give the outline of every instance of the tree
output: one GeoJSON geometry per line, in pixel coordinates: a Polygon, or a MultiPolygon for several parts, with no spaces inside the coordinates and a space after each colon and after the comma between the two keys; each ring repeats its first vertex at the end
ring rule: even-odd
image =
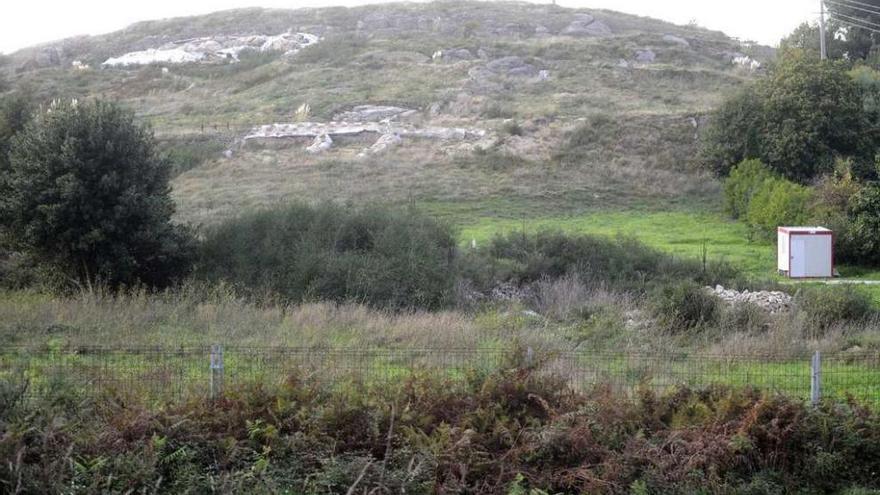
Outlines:
{"type": "Polygon", "coordinates": [[[35,258],[40,264],[51,267],[71,280],[88,283],[98,281],[113,286],[142,283],[151,286],[164,286],[177,276],[186,274],[191,247],[189,238],[184,231],[170,222],[174,207],[169,195],[169,164],[157,156],[151,132],[135,123],[132,114],[114,105],[100,102],[79,105],[72,103],[52,104],[48,111],[40,114],[12,139],[9,161],[0,174],[0,219],[14,248],[35,258]]]}
{"type": "MultiPolygon", "coordinates": [[[[804,22],[791,33],[780,41],[779,51],[783,54],[790,51],[799,51],[808,56],[818,59],[820,55],[820,31],[818,23],[812,23],[804,22]]],[[[843,29],[840,24],[829,19],[826,23],[826,51],[828,58],[835,60],[843,59],[847,57],[848,48],[845,38],[833,35],[843,29]]]]}
{"type": "Polygon", "coordinates": [[[780,178],[767,178],[757,191],[755,191],[748,205],[746,221],[750,228],[752,234],[756,234],[761,237],[768,238],[775,234],[777,227],[783,225],[803,225],[811,218],[812,189],[780,178]]]}
{"type": "Polygon", "coordinates": [[[831,171],[836,157],[851,158],[857,171],[869,175],[874,173],[874,133],[864,103],[862,90],[849,74],[845,63],[816,60],[797,51],[786,53],[766,78],[747,87],[739,94],[725,101],[715,113],[704,140],[703,155],[705,163],[719,175],[727,175],[734,165],[746,159],[757,158],[785,177],[800,182],[806,182],[817,176],[831,171]]]}
{"type": "Polygon", "coordinates": [[[776,178],[775,174],[759,160],[745,160],[733,168],[729,176],[724,182],[725,210],[734,218],[741,218],[747,215],[751,199],[764,184],[765,180],[776,178]]]}
{"type": "Polygon", "coordinates": [[[854,197],[850,209],[850,221],[846,234],[846,243],[849,248],[847,255],[847,259],[865,264],[880,265],[880,185],[874,184],[869,184],[862,187],[854,197]]]}
{"type": "Polygon", "coordinates": [[[846,1],[847,2],[833,1],[824,2],[829,15],[832,19],[827,32],[830,39],[842,45],[845,56],[851,60],[866,60],[880,39],[872,30],[852,26],[859,25],[870,28],[874,25],[880,25],[880,15],[874,12],[880,12],[880,0],[859,0],[858,2],[846,1]],[[839,22],[833,21],[835,17],[839,22]]]}
{"type": "Polygon", "coordinates": [[[14,135],[23,129],[29,120],[33,111],[33,105],[30,96],[25,92],[17,92],[3,98],[0,102],[0,170],[8,160],[9,145],[14,135]]]}

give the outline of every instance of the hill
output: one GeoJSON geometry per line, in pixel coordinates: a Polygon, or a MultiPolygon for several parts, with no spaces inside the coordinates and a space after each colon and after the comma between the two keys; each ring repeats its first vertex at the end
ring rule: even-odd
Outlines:
{"type": "Polygon", "coordinates": [[[106,35],[70,39],[22,50],[6,58],[1,69],[13,86],[26,87],[41,99],[102,97],[120,101],[152,125],[177,166],[174,190],[179,220],[207,224],[249,208],[293,199],[390,202],[416,201],[459,222],[478,216],[524,217],[575,213],[592,209],[713,205],[718,184],[694,168],[697,137],[705,115],[726,93],[759,74],[771,51],[742,43],[716,32],[613,12],[523,3],[434,2],[373,5],[355,8],[231,10],[203,16],[143,22],[106,35]]]}

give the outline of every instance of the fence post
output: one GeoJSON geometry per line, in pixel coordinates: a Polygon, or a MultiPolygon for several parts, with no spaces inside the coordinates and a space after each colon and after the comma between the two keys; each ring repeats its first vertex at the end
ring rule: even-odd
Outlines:
{"type": "Polygon", "coordinates": [[[812,357],[811,368],[811,402],[813,406],[818,406],[821,398],[821,356],[819,351],[815,351],[812,357]]]}
{"type": "Polygon", "coordinates": [[[223,350],[221,345],[217,344],[211,345],[210,362],[210,398],[213,400],[222,394],[223,384],[224,363],[223,358],[223,350]]]}

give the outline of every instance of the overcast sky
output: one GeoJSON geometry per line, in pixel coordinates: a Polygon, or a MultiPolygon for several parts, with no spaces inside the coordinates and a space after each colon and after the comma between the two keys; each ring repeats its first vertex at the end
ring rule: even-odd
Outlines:
{"type": "MultiPolygon", "coordinates": [[[[254,6],[290,8],[341,5],[351,6],[377,2],[358,0],[162,0],[133,1],[118,0],[3,0],[4,5],[0,7],[0,52],[8,53],[27,46],[81,34],[99,34],[117,30],[137,21],[207,13],[225,9],[254,6]]],[[[570,7],[603,8],[662,19],[681,24],[694,20],[701,26],[722,31],[732,36],[772,45],[803,21],[817,19],[819,0],[745,0],[731,1],[709,0],[558,0],[558,4],[570,7]]]]}

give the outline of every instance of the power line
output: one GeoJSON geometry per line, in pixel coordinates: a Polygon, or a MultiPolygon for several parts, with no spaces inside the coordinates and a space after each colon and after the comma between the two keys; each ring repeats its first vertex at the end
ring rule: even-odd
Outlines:
{"type": "Polygon", "coordinates": [[[837,13],[830,12],[831,17],[840,19],[841,18],[847,19],[848,22],[852,22],[865,24],[871,26],[875,28],[880,28],[880,24],[876,23],[866,20],[855,17],[837,13]]]}
{"type": "MultiPolygon", "coordinates": [[[[874,11],[860,7],[849,5],[832,0],[825,0],[825,3],[835,5],[838,7],[851,9],[860,11],[880,16],[880,11],[874,11]]],[[[829,12],[834,12],[834,10],[830,8],[829,12]]]]}
{"type": "MultiPolygon", "coordinates": [[[[862,2],[855,0],[837,0],[835,1],[840,2],[867,7],[873,9],[880,9],[877,5],[870,4],[862,2]]],[[[834,3],[833,1],[829,0],[824,0],[828,3],[834,3]]]]}
{"type": "Polygon", "coordinates": [[[871,32],[876,34],[880,34],[880,29],[877,29],[861,25],[856,24],[851,22],[842,20],[832,16],[835,20],[846,26],[851,27],[863,29],[871,32]]]}

